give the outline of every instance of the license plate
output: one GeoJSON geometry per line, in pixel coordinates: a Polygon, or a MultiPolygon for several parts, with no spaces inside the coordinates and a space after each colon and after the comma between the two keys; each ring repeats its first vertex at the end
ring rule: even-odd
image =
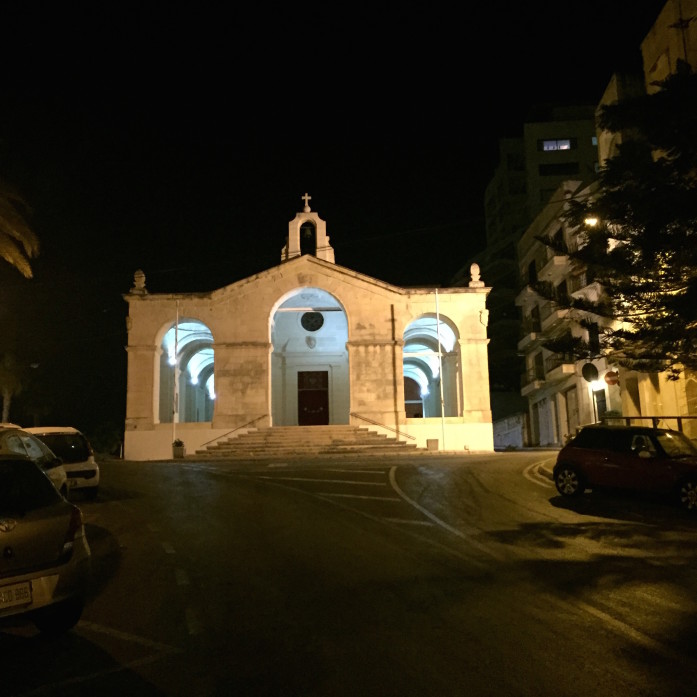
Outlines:
{"type": "Polygon", "coordinates": [[[31,603],[32,599],[32,595],[31,586],[29,582],[20,583],[6,586],[0,586],[0,609],[8,607],[31,603]]]}

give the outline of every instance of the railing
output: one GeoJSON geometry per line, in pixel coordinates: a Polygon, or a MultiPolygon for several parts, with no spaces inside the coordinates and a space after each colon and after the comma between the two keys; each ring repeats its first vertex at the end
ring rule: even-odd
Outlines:
{"type": "Polygon", "coordinates": [[[415,440],[416,438],[415,436],[405,433],[401,432],[398,430],[371,419],[363,416],[356,413],[350,413],[350,416],[357,418],[367,422],[373,425],[386,429],[395,433],[399,436],[403,436],[410,439],[415,440]]]}
{"type": "Polygon", "coordinates": [[[269,415],[262,415],[250,421],[231,430],[204,443],[200,447],[202,448],[206,446],[211,443],[219,441],[241,429],[246,428],[257,422],[262,419],[266,418],[269,415]]]}
{"type": "Polygon", "coordinates": [[[520,337],[521,339],[532,333],[541,333],[541,321],[538,319],[534,319],[531,317],[526,317],[521,324],[521,328],[520,337]]]}
{"type": "Polygon", "coordinates": [[[521,388],[522,388],[536,381],[545,381],[545,376],[543,371],[540,367],[540,369],[534,369],[526,371],[521,377],[521,388]]]}
{"type": "Polygon", "coordinates": [[[545,359],[545,374],[550,372],[559,366],[563,364],[575,364],[575,358],[570,354],[552,354],[545,359]]]}
{"type": "Polygon", "coordinates": [[[600,421],[605,424],[615,424],[622,421],[627,426],[632,425],[632,422],[651,421],[652,428],[671,428],[667,423],[659,427],[659,422],[673,421],[677,421],[677,430],[683,431],[683,422],[687,420],[696,420],[697,416],[689,415],[691,416],[608,416],[601,417],[600,421]]]}

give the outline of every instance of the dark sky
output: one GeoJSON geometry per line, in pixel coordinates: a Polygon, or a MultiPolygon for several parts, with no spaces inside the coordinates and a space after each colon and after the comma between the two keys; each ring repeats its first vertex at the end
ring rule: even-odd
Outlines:
{"type": "Polygon", "coordinates": [[[312,208],[325,220],[337,263],[399,285],[446,285],[467,258],[483,246],[483,192],[495,166],[500,136],[520,134],[527,110],[536,103],[597,103],[614,71],[639,65],[639,45],[665,2],[608,1],[566,3],[555,2],[493,3],[463,17],[463,5],[386,3],[369,5],[325,3],[319,7],[261,4],[254,10],[184,6],[177,12],[163,3],[113,8],[100,4],[72,16],[61,6],[50,15],[29,6],[4,11],[3,62],[7,69],[0,87],[0,175],[18,186],[32,208],[31,222],[42,244],[30,282],[8,267],[0,269],[0,318],[11,324],[24,312],[16,333],[23,358],[61,372],[59,403],[65,403],[66,418],[81,418],[75,400],[124,404],[126,293],[136,269],[144,269],[150,291],[211,290],[278,264],[288,226],[309,191],[312,208]]]}

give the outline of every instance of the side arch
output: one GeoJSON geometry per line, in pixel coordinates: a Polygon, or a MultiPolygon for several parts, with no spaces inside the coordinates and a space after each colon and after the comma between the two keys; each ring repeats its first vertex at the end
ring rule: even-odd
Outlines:
{"type": "MultiPolygon", "coordinates": [[[[463,411],[461,363],[459,333],[456,326],[447,316],[426,313],[412,320],[404,329],[403,370],[404,378],[418,384],[421,397],[421,415],[425,418],[448,416],[462,416],[463,411]]],[[[419,412],[414,406],[413,388],[412,387],[410,405],[405,404],[406,413],[415,415],[419,412]]]]}
{"type": "Polygon", "coordinates": [[[163,328],[156,358],[155,374],[158,378],[154,382],[156,420],[161,423],[184,422],[209,422],[213,420],[215,399],[213,335],[209,328],[200,320],[193,318],[180,318],[178,322],[174,322],[167,328],[163,328]]]}

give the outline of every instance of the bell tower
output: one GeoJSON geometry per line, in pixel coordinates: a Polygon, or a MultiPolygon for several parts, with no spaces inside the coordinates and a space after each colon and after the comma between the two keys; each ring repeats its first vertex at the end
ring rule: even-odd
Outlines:
{"type": "Polygon", "coordinates": [[[301,197],[304,203],[303,211],[296,214],[295,218],[289,222],[288,237],[281,256],[282,263],[303,255],[308,254],[335,264],[334,251],[329,242],[329,238],[326,233],[326,222],[319,217],[316,213],[312,212],[309,205],[310,195],[306,193],[301,197]]]}

